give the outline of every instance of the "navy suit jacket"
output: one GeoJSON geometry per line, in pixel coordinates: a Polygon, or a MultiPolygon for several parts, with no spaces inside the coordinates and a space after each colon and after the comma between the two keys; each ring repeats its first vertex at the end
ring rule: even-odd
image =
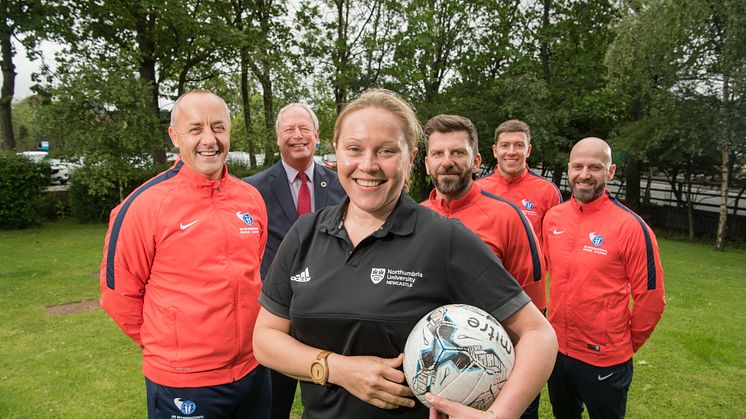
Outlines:
{"type": "MultiPolygon", "coordinates": [[[[260,271],[262,280],[265,278],[281,242],[292,225],[298,218],[296,209],[285,170],[281,162],[278,162],[269,168],[259,173],[243,179],[258,189],[264,200],[267,208],[269,233],[260,271]]],[[[336,172],[316,163],[314,167],[313,185],[314,189],[315,210],[337,204],[345,198],[346,194],[339,181],[336,172]]]]}

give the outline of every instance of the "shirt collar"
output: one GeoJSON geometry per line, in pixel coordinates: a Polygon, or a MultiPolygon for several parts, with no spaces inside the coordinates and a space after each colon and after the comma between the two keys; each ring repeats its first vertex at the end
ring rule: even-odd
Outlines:
{"type": "MultiPolygon", "coordinates": [[[[387,218],[382,227],[373,234],[374,237],[384,237],[389,233],[401,236],[413,234],[417,219],[417,215],[416,211],[420,207],[406,192],[402,191],[396,206],[392,212],[387,218]]],[[[336,206],[330,211],[323,215],[324,218],[319,222],[319,231],[325,232],[334,235],[343,229],[343,218],[349,203],[349,196],[345,200],[336,206]]]]}
{"type": "MultiPolygon", "coordinates": [[[[299,171],[294,168],[290,166],[283,160],[281,160],[284,169],[289,182],[289,183],[293,183],[298,175],[299,171]]],[[[315,163],[312,158],[311,163],[308,168],[304,171],[307,175],[307,179],[313,184],[313,175],[314,171],[315,163]]]]}

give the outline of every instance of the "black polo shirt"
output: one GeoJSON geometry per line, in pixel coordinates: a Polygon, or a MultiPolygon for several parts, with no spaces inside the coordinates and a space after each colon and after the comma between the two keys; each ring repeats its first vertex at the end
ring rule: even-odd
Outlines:
{"type": "MultiPolygon", "coordinates": [[[[469,304],[485,309],[501,322],[529,302],[527,295],[504,268],[491,250],[473,233],[456,220],[447,219],[414,201],[403,192],[396,207],[381,228],[353,247],[341,220],[349,201],[300,218],[292,227],[281,244],[263,286],[259,301],[263,307],[274,314],[292,320],[292,336],[308,345],[346,355],[369,355],[391,358],[402,352],[410,330],[423,315],[440,306],[453,303],[469,304]]],[[[323,386],[301,381],[304,418],[381,418],[386,417],[427,418],[427,409],[418,402],[415,408],[379,409],[356,398],[339,386],[323,386]]]]}

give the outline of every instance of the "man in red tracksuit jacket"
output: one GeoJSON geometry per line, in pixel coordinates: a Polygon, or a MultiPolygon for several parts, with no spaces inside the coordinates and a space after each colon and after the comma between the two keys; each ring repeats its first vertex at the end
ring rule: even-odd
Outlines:
{"type": "Polygon", "coordinates": [[[549,210],[543,222],[544,239],[543,246],[550,274],[550,301],[548,317],[557,334],[559,346],[557,361],[548,383],[553,412],[556,418],[580,418],[585,405],[591,418],[621,418],[625,416],[627,395],[633,373],[632,356],[648,339],[661,317],[665,305],[663,275],[658,246],[654,233],[640,217],[610,196],[606,186],[615,173],[608,144],[599,138],[586,138],[577,143],[571,151],[567,177],[572,191],[572,200],[549,210]],[[634,305],[630,309],[630,296],[634,305]]]}
{"type": "Polygon", "coordinates": [[[261,195],[254,187],[228,174],[225,162],[230,145],[230,117],[225,101],[208,91],[200,90],[184,94],[174,103],[169,134],[180,155],[173,167],[140,186],[112,211],[105,243],[100,277],[101,305],[127,335],[142,348],[142,369],[146,379],[148,418],[269,417],[271,389],[269,372],[255,360],[252,349],[252,333],[259,309],[258,298],[261,288],[260,265],[267,238],[267,214],[261,195]]]}
{"type": "MultiPolygon", "coordinates": [[[[428,199],[421,204],[449,218],[457,218],[468,228],[477,234],[492,250],[542,313],[546,307],[546,288],[545,261],[532,226],[517,206],[507,200],[484,191],[471,178],[478,169],[482,158],[478,151],[478,140],[476,128],[469,119],[454,115],[437,115],[428,121],[424,129],[427,140],[425,167],[435,186],[428,199]]],[[[538,406],[538,396],[531,404],[538,406]]]]}
{"type": "Polygon", "coordinates": [[[497,161],[497,166],[492,175],[478,179],[477,183],[481,189],[508,200],[518,206],[533,226],[540,243],[543,239],[541,227],[544,216],[550,208],[562,202],[562,197],[559,190],[555,184],[528,169],[527,161],[532,149],[530,127],[521,120],[508,120],[499,125],[495,132],[495,143],[492,147],[494,156],[497,161]]]}

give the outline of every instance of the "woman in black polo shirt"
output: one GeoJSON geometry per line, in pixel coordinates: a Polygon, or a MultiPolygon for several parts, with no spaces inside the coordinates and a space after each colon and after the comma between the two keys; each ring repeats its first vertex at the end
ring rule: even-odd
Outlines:
{"type": "Polygon", "coordinates": [[[334,141],[339,179],[349,197],[345,202],[300,218],[286,235],[265,280],[260,300],[262,307],[254,330],[254,352],[259,363],[300,379],[306,418],[428,418],[428,410],[412,396],[401,370],[403,348],[410,330],[423,315],[441,305],[452,303],[473,304],[491,313],[509,331],[516,347],[516,362],[513,372],[488,412],[481,412],[437,397],[427,396],[434,407],[453,418],[517,418],[538,393],[552,370],[557,346],[553,330],[485,244],[459,222],[447,219],[413,201],[403,190],[417,152],[421,129],[413,109],[395,93],[377,88],[366,92],[343,109],[335,124],[334,141]]]}

